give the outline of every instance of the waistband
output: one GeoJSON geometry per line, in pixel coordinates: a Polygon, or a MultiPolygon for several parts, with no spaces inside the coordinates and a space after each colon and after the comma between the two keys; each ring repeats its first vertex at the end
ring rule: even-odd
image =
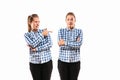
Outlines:
{"type": "Polygon", "coordinates": [[[66,48],[68,47],[65,48],[61,47],[60,50],[79,50],[81,48],[66,48]]]}
{"type": "Polygon", "coordinates": [[[49,49],[44,49],[37,52],[49,51],[50,51],[50,47],[49,49]]]}

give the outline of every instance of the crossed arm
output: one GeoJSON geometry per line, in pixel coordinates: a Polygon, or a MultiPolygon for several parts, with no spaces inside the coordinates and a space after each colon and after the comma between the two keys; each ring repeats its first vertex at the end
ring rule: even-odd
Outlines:
{"type": "Polygon", "coordinates": [[[43,32],[36,37],[35,34],[31,35],[35,38],[31,39],[30,37],[27,33],[24,35],[27,43],[29,45],[26,45],[30,48],[31,48],[32,51],[39,51],[43,50],[48,49],[51,47],[52,47],[52,43],[50,35],[48,33],[52,31],[43,30],[43,32]],[[42,43],[45,41],[45,44],[42,43]],[[40,46],[40,44],[41,44],[41,45],[40,46]]]}
{"type": "Polygon", "coordinates": [[[58,36],[59,38],[58,45],[61,46],[67,46],[73,48],[79,48],[81,46],[83,38],[83,35],[82,30],[81,30],[78,37],[77,37],[76,41],[65,41],[62,37],[62,35],[59,31],[58,35],[59,34],[58,36]]]}

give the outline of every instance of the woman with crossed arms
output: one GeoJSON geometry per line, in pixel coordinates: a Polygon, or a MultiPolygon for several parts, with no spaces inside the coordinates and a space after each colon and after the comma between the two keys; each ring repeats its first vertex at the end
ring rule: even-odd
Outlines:
{"type": "Polygon", "coordinates": [[[70,13],[67,13],[65,21],[66,21],[67,25],[67,27],[65,28],[60,29],[58,33],[58,44],[60,49],[59,50],[58,68],[60,76],[60,79],[63,80],[77,80],[80,69],[80,46],[82,45],[83,35],[82,30],[80,29],[75,28],[76,17],[75,16],[73,12],[68,12],[70,13]]]}

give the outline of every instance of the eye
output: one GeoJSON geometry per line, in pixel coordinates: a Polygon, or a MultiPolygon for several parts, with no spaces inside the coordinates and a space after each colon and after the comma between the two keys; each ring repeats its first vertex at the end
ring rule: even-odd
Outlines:
{"type": "Polygon", "coordinates": [[[69,19],[66,20],[69,21],[69,19]]]}
{"type": "Polygon", "coordinates": [[[71,21],[73,21],[73,18],[71,18],[71,21]]]}

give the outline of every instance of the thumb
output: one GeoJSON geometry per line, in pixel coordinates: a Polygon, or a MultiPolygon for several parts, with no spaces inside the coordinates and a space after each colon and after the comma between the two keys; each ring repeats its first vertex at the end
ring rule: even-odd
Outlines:
{"type": "Polygon", "coordinates": [[[54,31],[47,31],[51,33],[54,31]]]}

